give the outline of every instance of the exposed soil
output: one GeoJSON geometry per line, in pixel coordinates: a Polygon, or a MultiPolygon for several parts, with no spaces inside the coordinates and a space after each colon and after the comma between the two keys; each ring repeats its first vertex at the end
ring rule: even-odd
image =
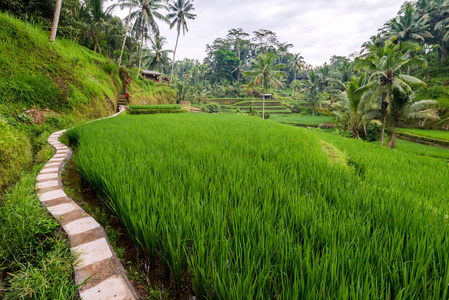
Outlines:
{"type": "Polygon", "coordinates": [[[47,108],[47,109],[40,110],[36,107],[28,110],[27,109],[27,114],[33,119],[33,123],[37,125],[41,125],[45,122],[48,117],[59,117],[59,114],[55,112],[51,111],[47,108]]]}
{"type": "Polygon", "coordinates": [[[136,290],[143,299],[179,299],[181,300],[194,299],[194,292],[192,288],[189,275],[185,274],[183,282],[183,288],[179,295],[175,290],[175,286],[172,278],[167,278],[158,257],[154,258],[151,267],[148,259],[139,254],[138,248],[134,246],[132,239],[126,233],[126,231],[112,211],[106,205],[99,193],[82,180],[73,160],[66,164],[65,169],[62,175],[63,184],[66,194],[70,197],[88,213],[92,215],[105,229],[108,235],[110,242],[118,253],[118,256],[127,272],[128,277],[133,284],[136,290]]]}

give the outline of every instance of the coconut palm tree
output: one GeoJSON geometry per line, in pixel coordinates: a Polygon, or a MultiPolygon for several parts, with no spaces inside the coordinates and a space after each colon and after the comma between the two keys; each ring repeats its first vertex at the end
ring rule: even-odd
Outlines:
{"type": "Polygon", "coordinates": [[[87,25],[87,29],[84,33],[84,36],[88,37],[93,39],[94,45],[94,51],[101,52],[100,42],[102,38],[101,30],[102,26],[107,25],[105,21],[106,17],[106,13],[103,11],[104,1],[106,0],[86,0],[84,3],[82,18],[82,21],[87,25]]]}
{"type": "Polygon", "coordinates": [[[365,126],[368,121],[380,114],[379,107],[376,102],[372,103],[361,88],[367,83],[368,78],[364,72],[359,78],[352,77],[350,82],[346,84],[339,82],[344,87],[344,91],[339,91],[338,96],[338,101],[332,104],[333,111],[332,112],[343,126],[350,128],[354,138],[358,139],[361,126],[365,126]]]}
{"type": "Polygon", "coordinates": [[[297,72],[302,70],[304,68],[305,60],[304,62],[304,57],[297,53],[298,54],[294,54],[292,59],[291,60],[291,65],[294,70],[294,74],[293,81],[296,80],[297,72]]]}
{"type": "MultiPolygon", "coordinates": [[[[139,78],[142,56],[142,51],[144,39],[145,35],[149,35],[151,33],[155,35],[159,34],[159,27],[156,21],[158,20],[168,22],[167,18],[158,11],[162,9],[167,9],[167,6],[165,4],[165,0],[119,0],[119,5],[121,9],[133,7],[132,8],[133,11],[129,14],[129,19],[133,22],[133,26],[132,30],[137,40],[140,36],[141,44],[140,42],[139,61],[139,69],[137,75],[139,78]]],[[[109,8],[109,9],[113,9],[114,5],[109,8]]]]}
{"type": "MultiPolygon", "coordinates": [[[[268,52],[259,54],[255,60],[253,59],[252,61],[254,65],[253,69],[244,73],[244,76],[249,76],[253,77],[252,81],[249,84],[247,90],[252,89],[261,84],[263,88],[264,94],[268,94],[268,86],[270,85],[274,87],[284,86],[280,79],[287,76],[285,72],[279,70],[285,68],[285,64],[274,64],[277,57],[273,54],[268,52]]],[[[262,116],[264,120],[265,114],[265,97],[263,97],[263,107],[262,116]]]]}
{"type": "Polygon", "coordinates": [[[312,106],[312,115],[314,116],[316,105],[319,103],[321,94],[320,90],[321,80],[321,79],[317,72],[316,72],[312,70],[307,74],[308,78],[307,80],[302,82],[302,86],[306,89],[306,101],[310,103],[312,106]]]}
{"type": "Polygon", "coordinates": [[[175,57],[180,33],[182,28],[184,37],[186,30],[188,33],[187,19],[194,20],[196,15],[190,12],[194,10],[193,3],[189,0],[172,0],[168,7],[171,12],[166,17],[171,20],[170,27],[171,30],[176,24],[177,32],[177,37],[175,47],[173,53],[172,69],[171,76],[173,76],[174,67],[175,61],[175,57]]]}
{"type": "Polygon", "coordinates": [[[426,38],[433,38],[433,36],[430,32],[429,29],[431,25],[429,17],[426,15],[421,15],[415,7],[411,3],[407,3],[403,9],[403,15],[399,15],[399,16],[386,23],[384,27],[384,38],[387,39],[392,37],[396,37],[398,42],[409,41],[423,43],[426,38]]]}
{"type": "Polygon", "coordinates": [[[152,39],[150,39],[151,47],[151,53],[143,57],[142,56],[142,60],[146,61],[145,65],[151,69],[155,69],[161,72],[163,66],[169,63],[168,53],[172,52],[172,50],[164,50],[163,48],[166,43],[166,38],[159,35],[157,35],[152,39]]]}
{"type": "Polygon", "coordinates": [[[399,88],[394,88],[392,91],[392,96],[391,100],[390,111],[393,121],[393,127],[391,137],[388,145],[391,149],[395,147],[396,135],[396,130],[399,125],[401,118],[427,119],[438,120],[440,119],[437,110],[433,108],[438,102],[433,100],[421,100],[414,103],[415,97],[414,92],[404,91],[399,88]]]}
{"type": "Polygon", "coordinates": [[[356,60],[356,69],[365,69],[372,72],[369,82],[364,88],[366,90],[371,89],[370,97],[374,99],[380,99],[381,104],[382,122],[381,145],[383,145],[387,112],[388,107],[391,101],[393,87],[396,87],[405,92],[412,92],[414,88],[421,86],[425,86],[424,82],[413,76],[402,74],[405,69],[412,66],[426,66],[426,61],[421,58],[416,57],[410,58],[409,51],[417,47],[415,43],[404,42],[399,45],[394,44],[395,38],[386,41],[384,46],[380,48],[371,47],[371,52],[364,57],[356,60]]]}

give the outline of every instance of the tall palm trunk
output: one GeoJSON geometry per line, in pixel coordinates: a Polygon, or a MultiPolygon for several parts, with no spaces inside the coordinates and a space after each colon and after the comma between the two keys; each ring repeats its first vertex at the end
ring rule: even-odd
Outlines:
{"type": "Polygon", "coordinates": [[[142,29],[141,43],[140,47],[139,62],[137,77],[135,78],[139,78],[141,67],[142,53],[143,43],[143,39],[144,33],[142,29]]]}
{"type": "MultiPolygon", "coordinates": [[[[446,52],[445,42],[442,36],[440,44],[441,58],[441,66],[443,66],[446,59],[446,55],[447,51],[446,52]]],[[[444,35],[444,30],[443,33],[444,35]]]]}
{"type": "Polygon", "coordinates": [[[122,57],[126,41],[129,27],[130,19],[132,8],[132,0],[130,0],[130,5],[126,28],[125,35],[122,46],[120,56],[118,62],[118,66],[120,67],[121,65],[122,57]]]}
{"type": "Polygon", "coordinates": [[[267,78],[266,80],[265,78],[264,83],[264,88],[263,103],[263,113],[262,117],[264,120],[265,116],[265,98],[267,94],[268,90],[267,78]]]}
{"type": "Polygon", "coordinates": [[[389,103],[384,100],[382,100],[381,108],[382,118],[382,125],[381,140],[380,145],[383,146],[385,130],[386,117],[387,115],[387,110],[389,103]]]}
{"type": "Polygon", "coordinates": [[[397,126],[398,128],[399,123],[400,115],[399,117],[396,113],[394,116],[393,125],[393,127],[391,137],[389,143],[389,148],[393,148],[395,147],[396,131],[397,126]]]}
{"type": "Polygon", "coordinates": [[[54,18],[53,20],[52,27],[51,29],[49,38],[52,43],[54,43],[56,37],[57,29],[59,21],[60,12],[62,1],[63,0],[57,0],[56,2],[54,18]]]}
{"type": "Polygon", "coordinates": [[[173,81],[174,66],[175,62],[175,57],[178,44],[179,37],[180,33],[180,29],[178,29],[178,32],[175,46],[174,51],[172,65],[171,77],[171,81],[173,81]]]}

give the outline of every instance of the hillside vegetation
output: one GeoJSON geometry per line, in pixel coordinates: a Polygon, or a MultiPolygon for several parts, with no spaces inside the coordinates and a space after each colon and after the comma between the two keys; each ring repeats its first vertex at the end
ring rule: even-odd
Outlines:
{"type": "MultiPolygon", "coordinates": [[[[49,41],[47,32],[27,23],[14,18],[5,13],[0,13],[0,78],[0,165],[0,191],[18,179],[21,170],[29,168],[32,164],[45,161],[51,153],[51,148],[45,142],[51,132],[71,126],[76,123],[84,120],[106,116],[115,112],[118,93],[122,92],[122,83],[120,79],[118,67],[107,58],[69,40],[59,39],[52,45],[49,41]]],[[[132,91],[137,92],[138,103],[155,103],[162,104],[174,102],[174,91],[167,86],[159,85],[144,79],[136,80],[134,75],[130,85],[132,91]]]]}

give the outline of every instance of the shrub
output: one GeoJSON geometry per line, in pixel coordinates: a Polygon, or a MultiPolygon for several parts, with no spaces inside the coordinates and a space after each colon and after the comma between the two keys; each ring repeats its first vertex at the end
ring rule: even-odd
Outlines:
{"type": "Polygon", "coordinates": [[[207,103],[204,108],[207,113],[219,113],[221,112],[221,108],[219,104],[215,102],[209,102],[211,103],[207,103]]]}
{"type": "Polygon", "coordinates": [[[296,102],[290,109],[292,113],[299,113],[301,112],[301,108],[296,102]]]}

